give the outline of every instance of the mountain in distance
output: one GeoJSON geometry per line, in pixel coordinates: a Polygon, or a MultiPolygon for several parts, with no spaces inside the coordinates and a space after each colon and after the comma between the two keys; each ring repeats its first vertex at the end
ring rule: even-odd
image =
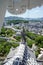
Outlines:
{"type": "Polygon", "coordinates": [[[30,21],[28,20],[33,21],[31,20],[35,21],[33,20],[39,21],[43,21],[43,17],[41,18],[25,18],[13,16],[9,16],[11,17],[5,17],[5,21],[12,20],[26,20],[30,21]]]}
{"type": "Polygon", "coordinates": [[[41,18],[25,18],[28,20],[36,20],[39,21],[37,20],[43,21],[43,17],[41,18]]]}
{"type": "Polygon", "coordinates": [[[42,18],[38,18],[38,20],[43,21],[43,16],[42,18]]]}
{"type": "Polygon", "coordinates": [[[24,18],[20,17],[11,16],[9,17],[5,17],[5,20],[26,20],[24,18]]]}

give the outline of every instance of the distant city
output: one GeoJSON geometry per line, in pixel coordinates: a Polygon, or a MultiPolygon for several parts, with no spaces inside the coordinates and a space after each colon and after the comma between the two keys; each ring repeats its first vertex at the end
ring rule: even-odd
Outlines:
{"type": "MultiPolygon", "coordinates": [[[[5,17],[4,25],[6,26],[8,21],[15,20],[24,20],[29,22],[24,23],[20,24],[22,23],[20,22],[17,24],[15,24],[16,26],[20,26],[24,25],[25,29],[27,29],[27,30],[37,34],[39,34],[43,35],[43,18],[27,18],[17,17],[12,16],[8,17],[5,17]]],[[[12,26],[13,25],[14,25],[12,22],[11,24],[8,24],[12,26]]]]}

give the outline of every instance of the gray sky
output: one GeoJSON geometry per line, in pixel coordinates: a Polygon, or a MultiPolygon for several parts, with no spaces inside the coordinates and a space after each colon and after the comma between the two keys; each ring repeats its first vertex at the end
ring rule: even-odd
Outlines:
{"type": "Polygon", "coordinates": [[[43,6],[39,7],[37,7],[30,10],[27,9],[25,13],[18,15],[14,15],[10,13],[7,11],[6,12],[5,17],[14,16],[16,16],[26,18],[39,18],[43,17],[43,6]]]}

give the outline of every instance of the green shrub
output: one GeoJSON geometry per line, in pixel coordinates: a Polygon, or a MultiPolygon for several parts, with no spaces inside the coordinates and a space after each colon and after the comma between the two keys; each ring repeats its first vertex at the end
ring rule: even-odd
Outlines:
{"type": "Polygon", "coordinates": [[[40,49],[39,47],[37,51],[35,51],[36,59],[40,53],[40,49]]]}
{"type": "Polygon", "coordinates": [[[2,42],[0,42],[0,56],[6,56],[9,52],[11,47],[13,46],[15,49],[18,45],[19,47],[19,44],[11,43],[10,43],[6,41],[2,42]]]}
{"type": "Polygon", "coordinates": [[[11,29],[7,29],[3,27],[2,28],[0,34],[0,36],[6,37],[4,36],[8,37],[12,36],[14,34],[16,34],[14,33],[16,32],[11,29]]]}
{"type": "Polygon", "coordinates": [[[21,37],[22,36],[16,36],[16,40],[20,41],[21,37]]]}
{"type": "Polygon", "coordinates": [[[36,43],[32,40],[29,40],[27,37],[27,45],[31,48],[34,43],[36,43]]]}
{"type": "Polygon", "coordinates": [[[39,36],[35,39],[36,43],[35,44],[41,48],[42,47],[43,49],[43,36],[39,36]]]}
{"type": "Polygon", "coordinates": [[[33,40],[35,40],[35,39],[37,36],[38,35],[31,32],[27,31],[26,32],[27,37],[28,37],[33,40]]]}

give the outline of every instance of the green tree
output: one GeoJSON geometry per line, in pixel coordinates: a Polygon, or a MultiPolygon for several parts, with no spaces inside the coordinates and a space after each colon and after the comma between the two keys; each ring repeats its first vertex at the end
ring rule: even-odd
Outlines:
{"type": "Polygon", "coordinates": [[[36,41],[36,45],[38,45],[38,46],[43,48],[43,36],[39,36],[34,40],[36,41]]]}

